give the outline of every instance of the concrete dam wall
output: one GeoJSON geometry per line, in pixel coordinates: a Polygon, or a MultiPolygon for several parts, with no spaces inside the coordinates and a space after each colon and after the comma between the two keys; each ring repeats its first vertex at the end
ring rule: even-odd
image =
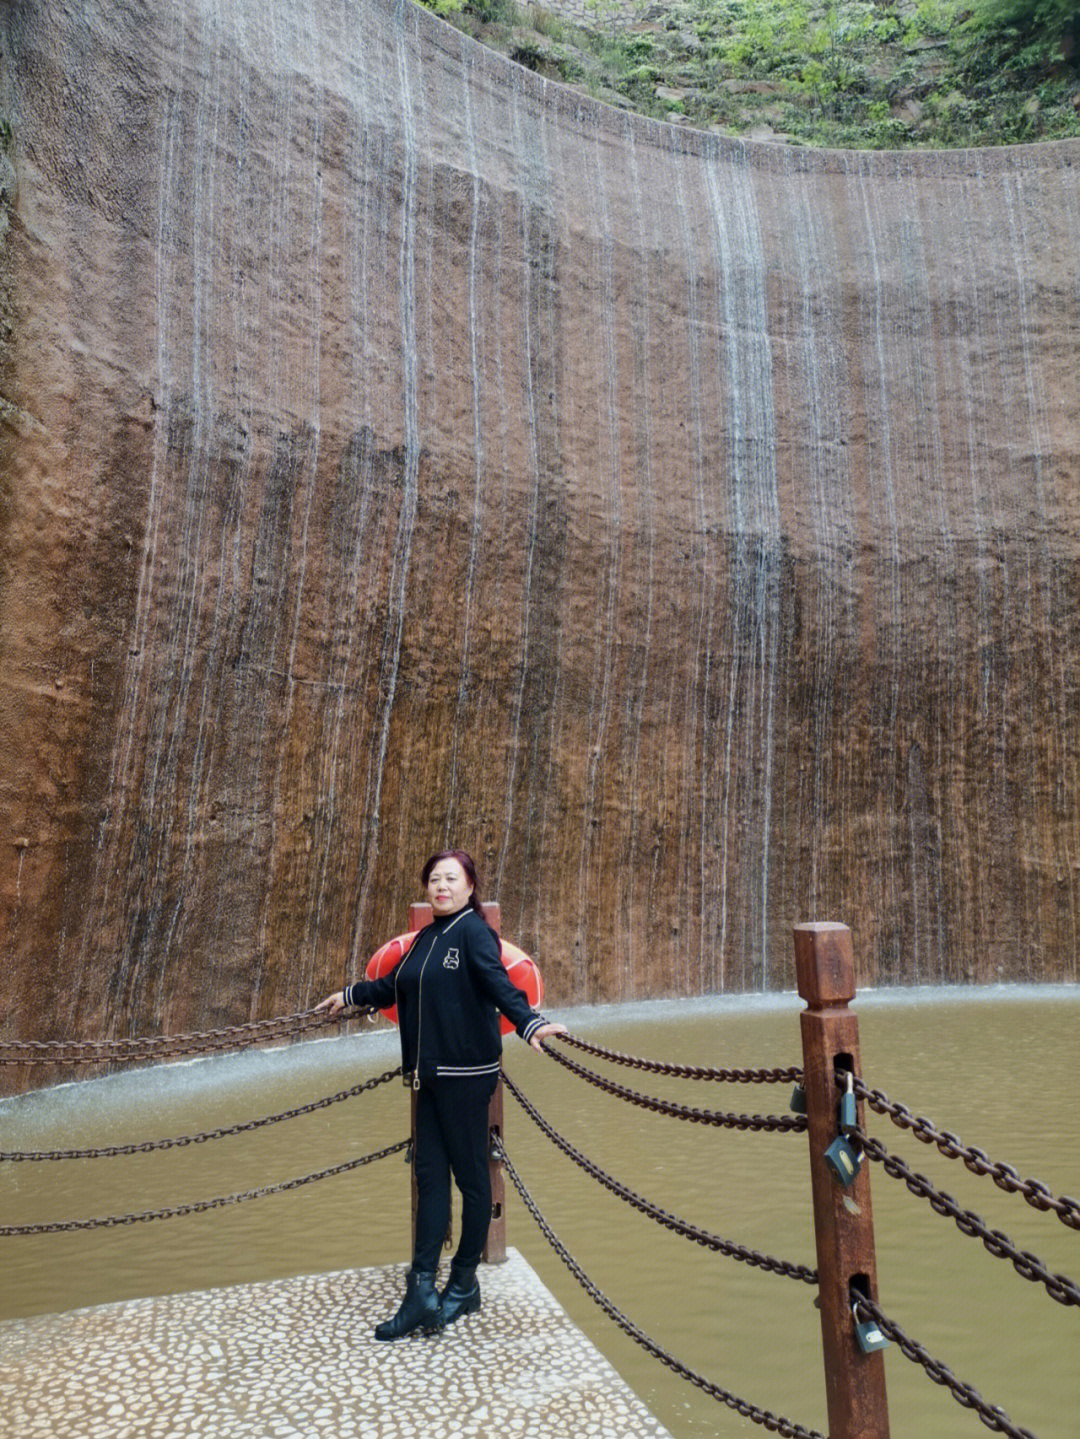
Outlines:
{"type": "Polygon", "coordinates": [[[625,115],[514,67],[403,0],[10,1],[0,13],[3,225],[0,471],[0,1034],[9,1038],[177,1031],[286,1012],[316,1000],[404,923],[422,859],[449,841],[474,851],[509,936],[538,958],[554,1003],[792,986],[791,923],[813,917],[851,923],[863,983],[1077,977],[1080,840],[1080,144],[902,155],[805,151],[724,139],[625,115]]]}

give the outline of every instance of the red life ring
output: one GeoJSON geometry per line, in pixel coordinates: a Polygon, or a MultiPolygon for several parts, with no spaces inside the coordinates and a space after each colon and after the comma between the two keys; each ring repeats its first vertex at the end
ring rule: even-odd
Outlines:
{"type": "MultiPolygon", "coordinates": [[[[501,958],[511,983],[523,992],[533,1009],[538,1009],[543,999],[544,988],[541,973],[532,958],[515,945],[500,939],[501,958]]],[[[396,936],[381,946],[370,958],[366,967],[366,977],[370,980],[380,978],[392,972],[409,951],[419,931],[413,931],[396,936]]],[[[500,1029],[503,1034],[514,1032],[514,1024],[500,1013],[500,1029]]],[[[396,1005],[379,1011],[388,1019],[397,1024],[396,1005]]]]}

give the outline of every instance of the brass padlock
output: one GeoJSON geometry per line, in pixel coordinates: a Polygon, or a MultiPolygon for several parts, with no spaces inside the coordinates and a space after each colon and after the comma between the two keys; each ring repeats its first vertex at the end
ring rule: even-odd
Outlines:
{"type": "Polygon", "coordinates": [[[849,1070],[846,1076],[847,1088],[840,1101],[839,1127],[844,1134],[851,1134],[858,1126],[856,1097],[853,1088],[853,1075],[849,1070]]]}
{"type": "Polygon", "coordinates": [[[789,1107],[792,1112],[803,1115],[807,1115],[807,1102],[805,1089],[801,1083],[797,1083],[795,1086],[791,1096],[789,1107]]]}
{"type": "Polygon", "coordinates": [[[834,1180],[846,1186],[853,1182],[861,1166],[863,1156],[846,1135],[841,1135],[834,1139],[825,1151],[824,1158],[827,1167],[834,1180]]]}

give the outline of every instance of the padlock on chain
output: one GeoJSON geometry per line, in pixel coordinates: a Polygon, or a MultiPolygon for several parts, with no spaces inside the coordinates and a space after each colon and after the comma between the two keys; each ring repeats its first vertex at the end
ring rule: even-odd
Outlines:
{"type": "Polygon", "coordinates": [[[845,1186],[851,1184],[858,1173],[862,1163],[862,1154],[847,1135],[839,1135],[830,1144],[823,1155],[825,1163],[834,1180],[845,1186]]]}
{"type": "Polygon", "coordinates": [[[789,1107],[791,1112],[803,1115],[807,1115],[807,1102],[805,1089],[801,1083],[797,1083],[791,1095],[789,1107]]]}
{"type": "Polygon", "coordinates": [[[888,1348],[890,1343],[875,1320],[859,1321],[857,1307],[853,1305],[852,1310],[855,1327],[856,1340],[862,1353],[869,1354],[888,1348]]]}
{"type": "Polygon", "coordinates": [[[846,1077],[847,1088],[845,1093],[841,1096],[839,1112],[839,1127],[842,1133],[849,1135],[857,1129],[858,1125],[856,1097],[853,1088],[853,1073],[847,1070],[846,1077]]]}

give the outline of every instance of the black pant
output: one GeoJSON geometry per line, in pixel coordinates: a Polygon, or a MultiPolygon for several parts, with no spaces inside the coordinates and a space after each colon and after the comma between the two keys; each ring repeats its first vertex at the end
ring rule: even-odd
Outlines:
{"type": "Polygon", "coordinates": [[[413,1269],[435,1272],[450,1219],[450,1173],[463,1196],[460,1240],[452,1263],[460,1270],[477,1266],[486,1238],[492,1206],[488,1158],[488,1107],[497,1083],[497,1075],[438,1079],[421,1087],[416,1096],[414,1168],[418,1194],[413,1269]]]}

